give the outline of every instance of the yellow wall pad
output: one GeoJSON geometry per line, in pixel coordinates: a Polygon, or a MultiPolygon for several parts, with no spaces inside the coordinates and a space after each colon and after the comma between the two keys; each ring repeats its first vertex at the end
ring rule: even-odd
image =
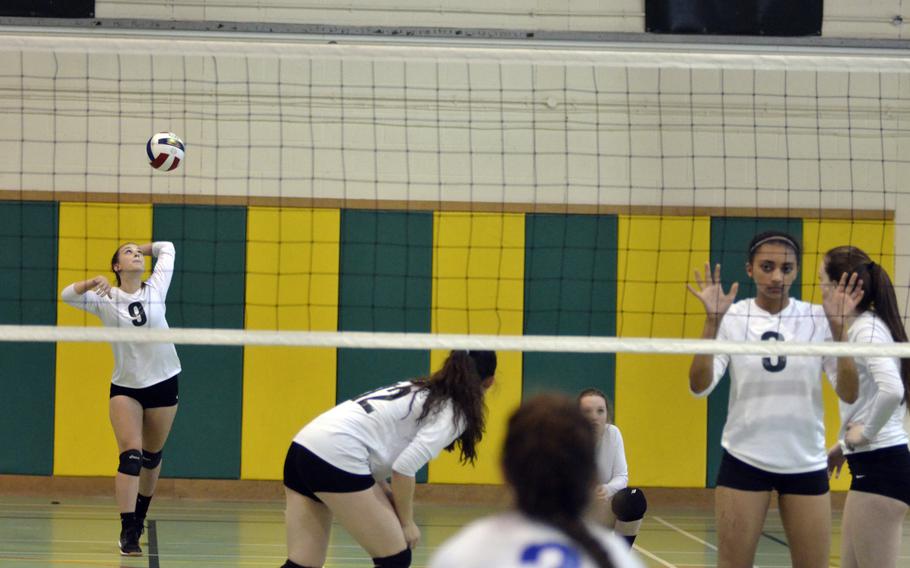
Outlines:
{"type": "MultiPolygon", "coordinates": [[[[802,239],[804,246],[802,274],[802,298],[821,305],[822,299],[821,291],[818,287],[818,273],[825,252],[837,246],[850,245],[861,248],[877,263],[884,267],[893,278],[894,272],[894,221],[879,221],[805,220],[802,239]]],[[[825,380],[824,393],[826,443],[829,448],[836,442],[840,426],[838,399],[829,382],[825,380]]],[[[832,477],[830,482],[832,490],[849,490],[851,477],[848,472],[849,468],[845,465],[839,478],[832,477]]]]}
{"type": "MultiPolygon", "coordinates": [[[[432,333],[456,333],[522,335],[523,326],[524,216],[519,214],[471,213],[438,213],[434,214],[434,232],[432,333]]],[[[428,480],[432,483],[500,483],[499,456],[508,416],[521,402],[521,353],[500,351],[495,383],[486,396],[488,412],[486,433],[478,451],[476,467],[461,467],[457,453],[444,453],[430,464],[428,480]]],[[[445,351],[432,351],[431,370],[437,370],[449,353],[445,351]]]]}
{"type": "MultiPolygon", "coordinates": [[[[54,475],[96,475],[113,476],[117,468],[118,450],[109,420],[109,387],[113,370],[113,356],[110,345],[88,343],[59,343],[57,347],[56,367],[54,475]]],[[[150,242],[152,237],[152,207],[148,205],[60,203],[59,234],[58,281],[60,291],[69,284],[101,274],[107,277],[115,284],[114,276],[110,269],[110,259],[120,244],[131,241],[141,245],[150,242]]],[[[78,326],[101,326],[97,317],[58,301],[57,325],[78,326]]],[[[147,269],[152,265],[147,259],[147,269]]]]}
{"type": "MultiPolygon", "coordinates": [[[[692,356],[620,354],[616,366],[616,405],[617,425],[623,434],[631,484],[640,486],[703,487],[706,473],[707,414],[705,401],[691,396],[688,389],[688,370],[692,356]]],[[[687,292],[685,282],[690,281],[693,268],[701,268],[707,259],[710,243],[710,218],[703,217],[620,216],[618,233],[617,318],[617,335],[625,337],[696,338],[700,336],[704,317],[701,303],[687,292]]]]}
{"type": "MultiPolygon", "coordinates": [[[[247,271],[245,329],[335,331],[337,327],[340,212],[336,209],[321,210],[251,207],[248,212],[247,271]]],[[[246,347],[244,354],[243,408],[241,454],[241,479],[281,479],[283,462],[290,440],[304,424],[336,403],[336,349],[325,348],[246,347]]]]}

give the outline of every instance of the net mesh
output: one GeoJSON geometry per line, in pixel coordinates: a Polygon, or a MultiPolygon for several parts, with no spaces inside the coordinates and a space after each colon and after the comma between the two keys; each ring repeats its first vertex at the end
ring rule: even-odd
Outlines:
{"type": "Polygon", "coordinates": [[[724,283],[741,282],[741,298],[753,294],[743,268],[747,239],[761,230],[785,228],[804,243],[803,269],[792,295],[818,302],[815,268],[826,249],[841,244],[859,245],[893,274],[902,307],[908,300],[906,257],[899,248],[904,229],[900,180],[907,175],[907,61],[884,51],[650,50],[626,46],[409,43],[347,43],[185,35],[7,34],[0,66],[0,140],[4,262],[3,324],[87,325],[93,318],[58,303],[59,290],[69,282],[110,273],[109,257],[121,242],[173,241],[178,251],[167,315],[174,328],[435,334],[677,338],[698,337],[703,311],[684,286],[705,261],[722,263],[724,283]],[[143,146],[150,133],[173,130],[188,144],[185,163],[169,174],[149,169],[143,146]]]}
{"type": "MultiPolygon", "coordinates": [[[[433,462],[426,480],[443,483],[494,483],[500,481],[496,454],[508,414],[527,393],[556,388],[573,393],[594,385],[612,397],[637,486],[700,487],[713,485],[726,409],[725,380],[704,405],[689,399],[686,379],[691,353],[906,355],[904,346],[700,341],[705,311],[685,287],[706,261],[721,264],[724,287],[739,281],[741,299],[755,294],[744,268],[748,240],[761,230],[785,230],[803,242],[802,266],[790,295],[818,303],[817,266],[826,249],[846,243],[861,247],[892,274],[903,313],[908,301],[906,198],[910,65],[903,54],[880,51],[648,46],[570,43],[372,42],[281,36],[21,30],[5,27],[0,48],[0,380],[14,382],[0,399],[0,429],[7,434],[0,458],[2,473],[108,475],[114,450],[104,395],[112,370],[111,348],[94,342],[163,341],[179,343],[181,412],[168,442],[164,476],[279,480],[287,442],[304,422],[336,403],[394,380],[428,374],[454,348],[501,350],[497,381],[488,399],[490,418],[477,466],[468,470],[446,455],[433,462]],[[174,242],[177,257],[166,302],[168,330],[100,326],[96,318],[59,300],[65,285],[110,273],[111,254],[125,242],[174,242]],[[186,160],[170,174],[149,168],[144,146],[150,134],[171,130],[186,142],[186,160]]],[[[825,395],[829,438],[838,432],[836,402],[830,388],[825,395]]]]}

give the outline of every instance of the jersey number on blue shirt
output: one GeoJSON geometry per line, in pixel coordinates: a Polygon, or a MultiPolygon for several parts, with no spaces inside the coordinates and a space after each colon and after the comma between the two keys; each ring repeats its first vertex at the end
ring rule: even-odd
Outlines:
{"type": "Polygon", "coordinates": [[[581,559],[579,553],[563,543],[552,543],[536,544],[530,545],[521,552],[521,565],[529,565],[540,566],[540,568],[581,568],[581,559]],[[561,558],[557,563],[555,555],[546,555],[550,557],[545,564],[539,564],[545,552],[551,550],[561,555],[561,558]]]}

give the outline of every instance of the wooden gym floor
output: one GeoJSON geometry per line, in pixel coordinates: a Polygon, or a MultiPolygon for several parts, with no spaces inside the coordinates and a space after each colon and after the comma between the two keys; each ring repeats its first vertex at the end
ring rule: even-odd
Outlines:
{"type": "MultiPolygon", "coordinates": [[[[0,498],[0,568],[95,568],[99,567],[150,568],[278,568],[285,560],[282,502],[277,500],[238,501],[155,498],[150,516],[150,525],[142,541],[145,556],[137,558],[121,558],[115,546],[120,525],[111,497],[81,497],[59,498],[10,496],[0,498]]],[[[715,565],[715,533],[711,509],[703,503],[694,505],[656,503],[649,511],[636,547],[648,567],[702,567],[715,565]]],[[[493,506],[424,503],[417,506],[417,517],[423,533],[423,541],[415,552],[414,568],[426,566],[429,554],[442,542],[469,521],[499,509],[493,506]]],[[[756,565],[765,568],[789,566],[788,547],[776,510],[771,510],[760,544],[756,565]]],[[[339,526],[333,532],[327,568],[356,568],[372,566],[366,555],[339,526]]],[[[910,566],[910,524],[905,525],[901,566],[910,566]]],[[[833,550],[839,549],[840,511],[835,511],[833,550]]],[[[836,554],[831,559],[831,566],[839,566],[836,554]]]]}

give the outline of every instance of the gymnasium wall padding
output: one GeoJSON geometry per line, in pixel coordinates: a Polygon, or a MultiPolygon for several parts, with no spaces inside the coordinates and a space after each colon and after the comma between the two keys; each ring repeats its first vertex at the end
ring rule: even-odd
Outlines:
{"type": "MultiPolygon", "coordinates": [[[[523,299],[525,218],[523,214],[487,213],[435,212],[434,219],[433,298],[432,329],[433,333],[462,333],[520,335],[523,329],[523,299]]],[[[430,465],[429,482],[485,484],[501,482],[499,455],[508,416],[520,404],[522,368],[521,354],[513,352],[500,352],[498,356],[497,380],[486,395],[486,404],[489,410],[486,433],[478,449],[478,460],[474,467],[459,465],[457,453],[444,452],[430,465]]],[[[433,350],[431,358],[431,368],[439,368],[447,355],[446,351],[433,350]]]]}
{"type": "MultiPolygon", "coordinates": [[[[704,401],[693,399],[688,390],[687,372],[692,356],[619,353],[616,364],[616,392],[617,426],[622,430],[632,483],[643,486],[703,487],[705,475],[706,417],[704,401]]],[[[693,268],[703,263],[708,253],[710,234],[710,219],[706,217],[632,216],[621,215],[618,222],[617,335],[623,337],[645,337],[696,338],[700,336],[703,320],[703,310],[699,301],[688,293],[685,285],[693,268]]]]}
{"type": "MultiPolygon", "coordinates": [[[[109,391],[113,368],[113,357],[110,345],[101,343],[58,343],[56,347],[56,375],[53,474],[58,475],[85,476],[111,476],[116,472],[118,451],[109,420],[109,391]]],[[[152,207],[148,205],[101,203],[61,203],[59,207],[58,257],[57,324],[67,326],[101,326],[100,320],[87,312],[66,305],[59,298],[60,291],[71,283],[102,275],[113,281],[110,265],[111,256],[124,242],[147,243],[152,239],[152,207]]],[[[147,270],[151,270],[151,263],[147,260],[147,270]]]]}
{"type": "MultiPolygon", "coordinates": [[[[617,216],[530,214],[526,218],[526,239],[524,293],[524,335],[614,336],[616,327],[617,216]]],[[[588,387],[596,387],[614,399],[615,354],[572,354],[529,352],[523,354],[523,398],[540,391],[557,389],[573,395],[588,387]]]]}
{"type": "MultiPolygon", "coordinates": [[[[431,311],[433,232],[433,214],[428,212],[410,212],[343,210],[341,217],[340,285],[338,326],[340,331],[361,331],[426,333],[430,331],[431,311]]],[[[368,349],[342,349],[338,350],[337,403],[399,380],[426,376],[431,372],[429,350],[368,349]]],[[[428,467],[418,471],[417,481],[427,481],[428,467]]]]}
{"type": "MultiPolygon", "coordinates": [[[[58,204],[45,202],[1,202],[0,207],[0,288],[0,325],[52,325],[56,324],[58,204]]],[[[55,346],[49,343],[3,342],[0,346],[0,359],[3,363],[3,395],[0,399],[0,432],[4,432],[4,442],[0,447],[0,472],[33,475],[49,475],[53,469],[55,370],[55,346]]]]}
{"type": "MultiPolygon", "coordinates": [[[[248,213],[246,313],[246,329],[260,329],[336,331],[338,310],[339,211],[335,209],[284,209],[252,206],[248,213]]],[[[251,346],[244,349],[243,380],[243,412],[241,477],[245,479],[281,479],[285,454],[292,438],[304,424],[334,404],[336,395],[336,350],[332,348],[300,348],[261,346],[251,346]]]]}
{"type": "MultiPolygon", "coordinates": [[[[177,252],[174,277],[167,298],[167,320],[171,327],[242,329],[244,325],[244,288],[246,265],[246,209],[241,207],[180,205],[156,205],[154,209],[154,235],[156,239],[173,241],[177,252]]],[[[167,444],[161,474],[172,477],[236,479],[240,473],[240,453],[243,352],[241,347],[179,345],[177,349],[183,369],[180,378],[180,408],[167,444]]]]}

